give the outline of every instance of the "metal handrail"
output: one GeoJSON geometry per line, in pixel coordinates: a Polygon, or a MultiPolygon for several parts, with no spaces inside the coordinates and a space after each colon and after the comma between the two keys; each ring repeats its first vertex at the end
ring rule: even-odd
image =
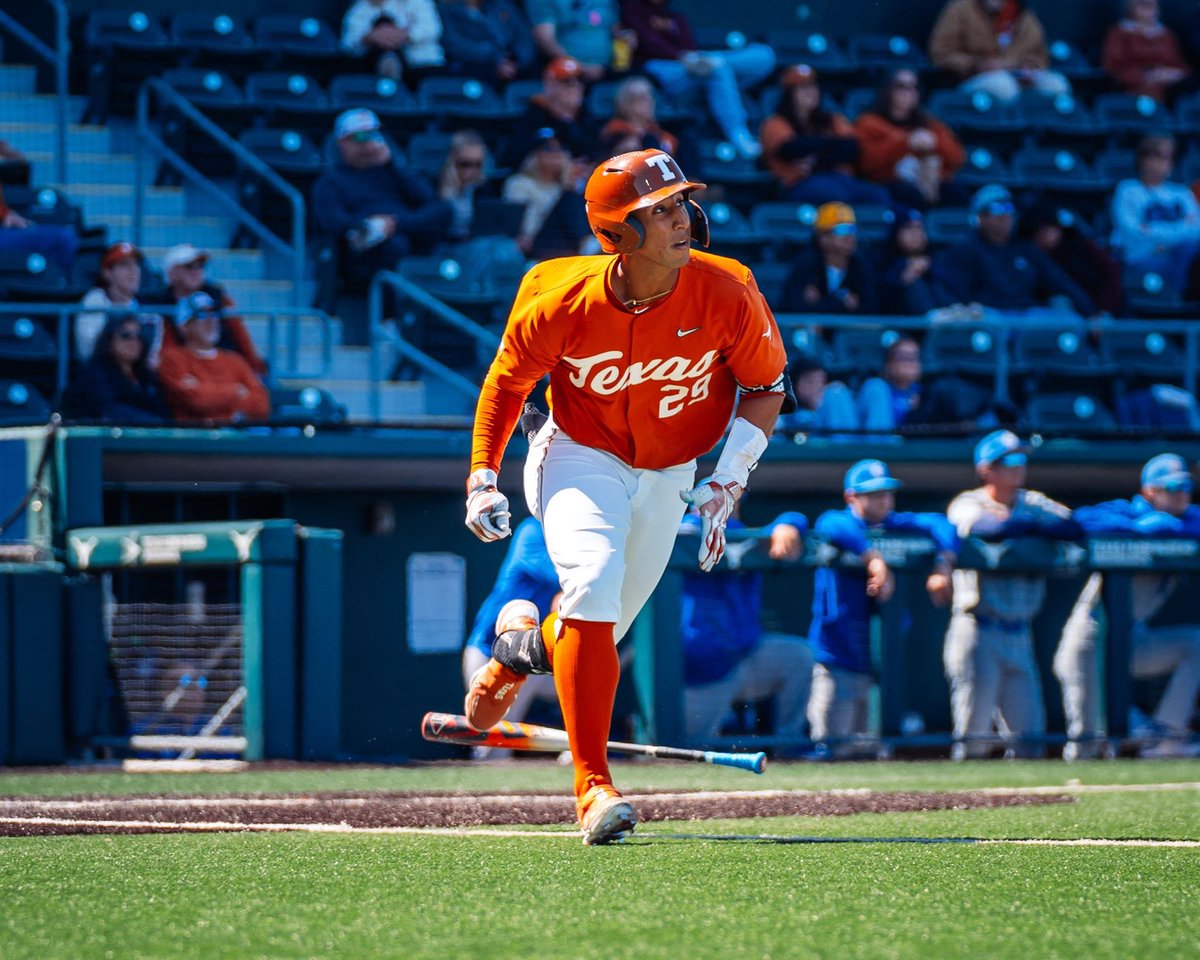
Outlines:
{"type": "Polygon", "coordinates": [[[303,285],[306,272],[306,203],[300,192],[266,164],[225,132],[168,83],[158,78],[148,78],[140,88],[137,104],[137,137],[134,224],[134,243],[141,245],[144,216],[144,192],[147,185],[143,145],[151,148],[191,183],[203,190],[241,224],[282,255],[292,259],[293,307],[301,307],[303,285]],[[169,103],[232,155],[238,163],[252,171],[284,197],[292,207],[291,244],[286,243],[171,148],[150,127],[149,115],[151,94],[169,103]]]}
{"type": "Polygon", "coordinates": [[[56,138],[57,146],[55,162],[57,181],[61,184],[68,183],[67,143],[68,75],[70,44],[68,33],[69,13],[65,0],[46,0],[53,9],[55,17],[55,36],[53,49],[5,11],[0,11],[0,28],[6,29],[42,60],[51,65],[55,69],[56,125],[56,138]]]}
{"type": "MultiPolygon", "coordinates": [[[[235,315],[241,318],[266,318],[268,325],[268,341],[264,352],[274,378],[288,380],[318,380],[327,377],[332,367],[332,359],[335,322],[328,314],[315,308],[282,307],[269,310],[237,309],[235,315]],[[321,354],[320,369],[304,370],[299,365],[299,336],[290,334],[281,352],[277,327],[280,318],[289,318],[294,330],[306,317],[317,321],[321,327],[321,354]]],[[[163,317],[168,322],[173,322],[176,308],[159,304],[147,304],[132,308],[126,306],[102,307],[84,307],[79,302],[65,303],[32,303],[0,302],[0,315],[41,317],[54,316],[56,325],[56,391],[60,396],[68,384],[71,358],[70,349],[69,325],[73,316],[82,313],[129,314],[149,314],[163,317]]]]}
{"type": "Polygon", "coordinates": [[[402,334],[399,323],[385,325],[383,315],[383,288],[390,287],[399,297],[431,312],[441,321],[465,334],[490,351],[494,351],[500,343],[499,337],[477,324],[461,313],[430,294],[412,281],[394,272],[382,271],[374,275],[369,286],[368,307],[371,353],[371,416],[378,422],[381,413],[382,347],[384,342],[390,343],[403,357],[472,399],[478,397],[479,385],[463,376],[408,342],[402,334]]]}

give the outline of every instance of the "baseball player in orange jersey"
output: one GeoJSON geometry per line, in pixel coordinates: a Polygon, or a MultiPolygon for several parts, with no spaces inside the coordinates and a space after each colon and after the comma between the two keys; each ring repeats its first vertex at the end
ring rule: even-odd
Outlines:
{"type": "Polygon", "coordinates": [[[467,526],[484,541],[509,535],[508,502],[497,489],[497,470],[527,394],[549,372],[551,416],[532,442],[524,477],[528,509],[541,520],[563,593],[557,620],[541,627],[528,615],[498,626],[493,658],[474,677],[465,710],[473,725],[483,728],[502,718],[529,672],[553,672],[573,756],[577,810],[585,844],[607,843],[626,836],[636,823],[636,813],[612,784],[605,751],[620,666],[615,646],[655,588],[666,566],[686,503],[696,505],[702,517],[700,568],[710,570],[724,552],[726,519],[760,458],[786,394],[785,352],[774,318],[746,265],[691,249],[692,240],[707,246],[708,220],[691,194],[705,185],[687,180],[673,157],[656,149],[615,156],[596,167],[585,188],[588,222],[608,256],[562,258],[543,262],[526,273],[499,348],[482,387],[475,417],[471,471],[467,484],[467,526]],[[720,441],[736,405],[737,414],[713,474],[695,485],[695,459],[720,441]]]}

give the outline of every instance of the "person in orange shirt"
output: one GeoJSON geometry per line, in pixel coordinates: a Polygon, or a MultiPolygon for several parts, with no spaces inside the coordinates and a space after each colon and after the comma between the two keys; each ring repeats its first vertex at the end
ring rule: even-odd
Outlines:
{"type": "Polygon", "coordinates": [[[176,320],[182,336],[182,346],[165,351],[160,356],[158,375],[176,421],[223,424],[266,419],[270,411],[269,395],[247,361],[240,354],[216,347],[220,334],[220,314],[218,304],[206,293],[200,291],[179,302],[176,320]]]}
{"type": "Polygon", "coordinates": [[[761,456],[787,393],[784,347],[772,314],[749,269],[739,262],[690,249],[693,240],[707,246],[708,220],[691,195],[705,185],[687,180],[675,159],[658,149],[613,156],[596,167],[585,188],[588,223],[607,255],[544,261],[525,274],[498,351],[482,386],[475,418],[471,472],[467,482],[467,526],[483,541],[509,536],[509,502],[496,486],[503,453],[531,388],[549,373],[551,415],[531,444],[524,475],[527,506],[541,521],[563,592],[558,615],[541,625],[527,615],[514,624],[499,624],[492,659],[473,676],[465,710],[471,724],[483,730],[502,719],[529,673],[553,673],[574,760],[577,811],[585,845],[609,843],[629,834],[637,815],[613,784],[605,752],[620,667],[615,646],[650,595],[667,564],[686,503],[698,507],[702,522],[700,569],[710,571],[724,553],[726,521],[761,456]],[[695,460],[719,442],[734,410],[737,414],[713,474],[695,484],[695,460]]]}

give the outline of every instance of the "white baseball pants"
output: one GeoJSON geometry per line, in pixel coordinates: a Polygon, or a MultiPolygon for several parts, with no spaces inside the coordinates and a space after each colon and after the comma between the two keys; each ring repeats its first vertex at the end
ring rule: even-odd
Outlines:
{"type": "Polygon", "coordinates": [[[695,461],[660,470],[634,469],[609,453],[574,442],[549,420],[531,446],[524,475],[527,506],[542,522],[548,550],[563,590],[559,618],[615,623],[614,639],[620,641],[657,585],[669,560],[685,506],[678,493],[694,486],[695,461]]]}

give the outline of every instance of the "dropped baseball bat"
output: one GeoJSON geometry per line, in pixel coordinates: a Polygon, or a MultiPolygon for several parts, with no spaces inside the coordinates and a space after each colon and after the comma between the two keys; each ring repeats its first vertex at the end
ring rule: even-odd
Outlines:
{"type": "MultiPolygon", "coordinates": [[[[533,751],[560,752],[570,749],[566,731],[539,725],[502,721],[483,732],[472,727],[464,716],[430,712],[423,717],[421,731],[423,738],[429,741],[450,743],[462,746],[481,746],[533,751]]],[[[766,753],[725,753],[610,741],[607,745],[609,750],[654,757],[726,766],[762,774],[766,766],[766,753]]]]}

